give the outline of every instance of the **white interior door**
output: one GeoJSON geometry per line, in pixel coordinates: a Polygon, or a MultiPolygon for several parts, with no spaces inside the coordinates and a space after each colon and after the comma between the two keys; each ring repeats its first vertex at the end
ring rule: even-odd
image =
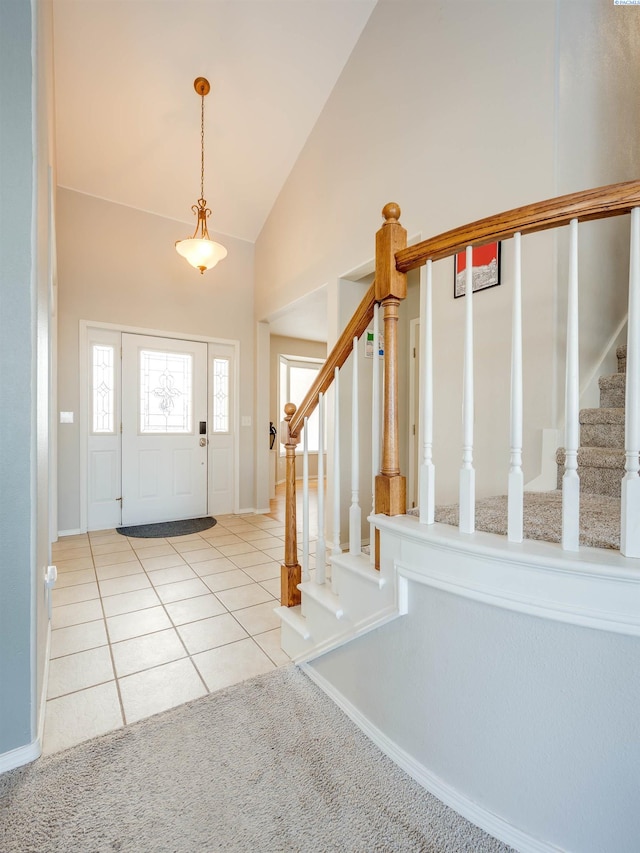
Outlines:
{"type": "Polygon", "coordinates": [[[122,525],[149,523],[207,515],[207,347],[205,343],[133,334],[122,334],[122,525]]]}

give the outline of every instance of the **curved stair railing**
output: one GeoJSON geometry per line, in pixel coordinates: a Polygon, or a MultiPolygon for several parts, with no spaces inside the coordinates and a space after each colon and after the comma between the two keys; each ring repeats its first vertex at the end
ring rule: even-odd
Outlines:
{"type": "MultiPolygon", "coordinates": [[[[578,239],[580,222],[630,214],[630,252],[625,424],[625,470],[621,487],[621,553],[629,558],[640,556],[640,181],[631,181],[571,194],[510,210],[460,227],[407,247],[405,229],[399,224],[400,208],[390,203],[383,210],[384,223],[376,235],[376,279],[338,341],[299,408],[287,403],[283,428],[283,443],[286,449],[286,491],[285,558],[282,568],[282,605],[299,605],[302,568],[298,562],[296,506],[295,454],[305,422],[320,402],[380,305],[384,324],[384,376],[381,426],[382,452],[374,487],[374,512],[392,516],[406,513],[406,488],[399,464],[398,409],[398,354],[397,325],[399,304],[406,296],[406,273],[419,267],[426,267],[421,323],[422,328],[423,438],[419,479],[419,521],[427,526],[435,521],[435,470],[433,462],[432,264],[466,251],[463,398],[463,444],[459,483],[459,530],[469,534],[475,531],[475,472],[473,462],[474,387],[472,249],[489,243],[514,239],[509,476],[508,481],[508,540],[521,543],[523,536],[523,505],[522,438],[523,426],[521,237],[565,225],[570,227],[565,406],[565,468],[562,483],[562,548],[571,551],[578,550],[580,485],[578,470],[579,420],[578,239]]],[[[324,584],[324,538],[320,531],[317,583],[324,584]]],[[[378,568],[379,541],[376,530],[372,547],[378,568]]],[[[350,550],[359,552],[358,538],[349,534],[350,550]]],[[[359,512],[354,511],[352,526],[360,525],[359,512]]],[[[374,412],[377,395],[374,370],[374,412]]],[[[339,543],[334,532],[334,552],[339,543]]],[[[378,441],[374,436],[374,460],[378,441]]]]}

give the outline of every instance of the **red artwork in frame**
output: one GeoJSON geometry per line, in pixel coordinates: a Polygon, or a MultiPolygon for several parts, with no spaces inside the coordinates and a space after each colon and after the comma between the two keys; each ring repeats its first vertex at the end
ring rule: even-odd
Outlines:
{"type": "MultiPolygon", "coordinates": [[[[473,292],[500,285],[500,242],[494,242],[483,246],[473,248],[473,292]]],[[[465,295],[466,276],[466,252],[459,252],[454,259],[454,297],[457,298],[465,295]]]]}

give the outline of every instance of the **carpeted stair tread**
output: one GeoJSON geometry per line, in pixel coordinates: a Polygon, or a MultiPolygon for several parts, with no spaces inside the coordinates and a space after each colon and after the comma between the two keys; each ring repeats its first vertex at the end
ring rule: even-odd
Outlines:
{"type": "MultiPolygon", "coordinates": [[[[624,471],[625,455],[624,449],[612,447],[598,447],[580,447],[578,450],[578,468],[585,467],[620,470],[624,471]]],[[[561,447],[556,451],[556,461],[559,465],[564,466],[565,460],[565,449],[561,447]]]]}
{"type": "Polygon", "coordinates": [[[581,424],[625,424],[625,407],[610,407],[608,408],[588,408],[580,410],[579,420],[581,424]]]}
{"type": "Polygon", "coordinates": [[[626,371],[627,344],[619,346],[616,350],[616,355],[618,363],[618,372],[623,373],[627,372],[626,371]]]}
{"type": "Polygon", "coordinates": [[[624,448],[625,408],[593,408],[581,410],[579,418],[581,427],[580,432],[580,443],[582,447],[591,447],[624,448]]]}
{"type": "Polygon", "coordinates": [[[626,373],[617,373],[607,376],[603,376],[599,378],[600,401],[600,406],[604,408],[617,407],[624,407],[625,403],[625,393],[626,373]]]}
{"type": "MultiPolygon", "coordinates": [[[[580,545],[618,550],[620,538],[620,498],[582,493],[580,501],[580,545]]],[[[524,538],[529,539],[561,542],[562,512],[562,492],[557,490],[548,492],[524,492],[524,538]]],[[[476,501],[476,530],[503,535],[507,535],[507,496],[495,496],[476,501]]],[[[436,507],[435,521],[457,526],[459,520],[458,505],[436,507]]]]}

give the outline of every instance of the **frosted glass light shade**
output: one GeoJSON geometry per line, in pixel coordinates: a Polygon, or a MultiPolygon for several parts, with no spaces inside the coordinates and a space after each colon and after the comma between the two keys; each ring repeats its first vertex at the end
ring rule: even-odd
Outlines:
{"type": "Polygon", "coordinates": [[[227,249],[220,244],[213,241],[194,237],[175,242],[175,246],[178,253],[183,257],[195,268],[199,269],[201,273],[213,267],[227,256],[227,249]]]}

